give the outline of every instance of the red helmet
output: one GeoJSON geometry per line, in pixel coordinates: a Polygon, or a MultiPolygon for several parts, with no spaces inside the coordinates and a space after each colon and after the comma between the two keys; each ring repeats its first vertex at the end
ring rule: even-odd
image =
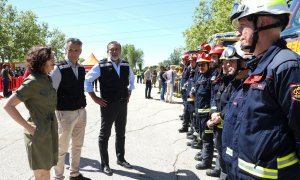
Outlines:
{"type": "Polygon", "coordinates": [[[186,52],[181,56],[182,61],[186,60],[187,62],[189,59],[189,54],[190,53],[186,52]]]}
{"type": "Polygon", "coordinates": [[[189,57],[190,62],[192,59],[192,61],[196,61],[197,59],[197,53],[191,53],[189,57]]]}
{"type": "Polygon", "coordinates": [[[221,55],[224,50],[224,47],[220,45],[216,45],[210,50],[209,54],[211,55],[212,54],[217,54],[221,55]]]}
{"type": "Polygon", "coordinates": [[[201,53],[203,54],[199,54],[196,62],[198,63],[201,62],[205,62],[210,63],[211,59],[210,55],[205,53],[201,53]]]}
{"type": "Polygon", "coordinates": [[[201,44],[198,50],[202,52],[209,53],[211,49],[211,46],[207,43],[205,42],[201,44]]]}

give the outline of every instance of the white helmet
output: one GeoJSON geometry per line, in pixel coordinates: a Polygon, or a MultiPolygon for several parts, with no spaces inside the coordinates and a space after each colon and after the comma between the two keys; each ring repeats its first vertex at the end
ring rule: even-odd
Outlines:
{"type": "Polygon", "coordinates": [[[286,0],[242,0],[240,4],[235,4],[234,9],[231,16],[232,25],[237,26],[238,21],[240,18],[248,16],[253,14],[268,15],[274,15],[289,14],[291,13],[286,2],[286,0]]]}
{"type": "Polygon", "coordinates": [[[236,42],[236,43],[232,45],[228,45],[223,52],[220,58],[220,60],[237,60],[244,59],[246,60],[251,58],[252,56],[248,54],[244,54],[246,53],[241,49],[241,44],[240,42],[236,42]]]}

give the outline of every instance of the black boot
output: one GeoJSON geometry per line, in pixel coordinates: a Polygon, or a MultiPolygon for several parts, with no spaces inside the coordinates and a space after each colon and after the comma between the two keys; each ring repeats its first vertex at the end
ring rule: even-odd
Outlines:
{"type": "Polygon", "coordinates": [[[186,136],[190,136],[193,135],[194,131],[192,129],[186,133],[188,135],[186,136]]]}
{"type": "Polygon", "coordinates": [[[197,138],[195,137],[197,136],[193,135],[188,136],[187,134],[187,139],[193,140],[197,138]]]}
{"type": "Polygon", "coordinates": [[[183,127],[178,130],[180,132],[178,133],[183,133],[188,132],[188,127],[183,127]]]}
{"type": "Polygon", "coordinates": [[[211,163],[208,163],[204,161],[201,161],[200,163],[196,165],[196,169],[200,170],[207,169],[211,168],[211,163]]]}
{"type": "Polygon", "coordinates": [[[197,161],[202,161],[203,157],[202,159],[201,153],[200,155],[197,155],[193,158],[197,161]]]}
{"type": "Polygon", "coordinates": [[[183,114],[181,115],[179,115],[180,120],[183,120],[183,114]]]}
{"type": "Polygon", "coordinates": [[[206,174],[207,176],[216,177],[220,177],[221,171],[217,169],[208,169],[207,171],[206,169],[206,174]]]}
{"type": "Polygon", "coordinates": [[[194,149],[202,149],[203,145],[202,146],[202,141],[198,141],[197,144],[192,145],[191,147],[194,149]]]}
{"type": "Polygon", "coordinates": [[[199,142],[195,139],[194,139],[189,142],[187,142],[187,146],[192,146],[198,143],[199,142]]]}

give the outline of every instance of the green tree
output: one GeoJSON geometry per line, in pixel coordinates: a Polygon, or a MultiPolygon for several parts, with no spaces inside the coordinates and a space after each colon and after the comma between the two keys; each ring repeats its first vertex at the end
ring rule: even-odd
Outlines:
{"type": "Polygon", "coordinates": [[[229,19],[235,0],[211,0],[207,1],[199,0],[199,6],[195,8],[193,20],[193,25],[184,32],[185,41],[187,49],[195,49],[203,42],[207,41],[208,37],[216,33],[234,31],[235,29],[231,24],[229,19]]]}
{"type": "Polygon", "coordinates": [[[181,60],[180,58],[183,51],[183,49],[181,48],[175,48],[171,54],[170,55],[169,59],[171,64],[177,65],[179,64],[181,60]]]}
{"type": "Polygon", "coordinates": [[[171,54],[170,55],[168,59],[158,63],[160,65],[158,66],[163,66],[165,67],[171,65],[179,65],[179,64],[181,60],[181,56],[183,52],[183,48],[175,48],[171,54]]]}
{"type": "Polygon", "coordinates": [[[130,44],[126,44],[122,46],[121,57],[125,60],[129,62],[130,66],[134,69],[136,69],[138,65],[138,69],[139,67],[140,69],[143,64],[143,56],[144,54],[142,50],[140,49],[136,49],[134,45],[130,44]]]}
{"type": "Polygon", "coordinates": [[[56,29],[52,31],[48,31],[48,24],[44,22],[39,24],[37,16],[31,11],[24,11],[18,12],[16,8],[11,5],[7,4],[7,0],[0,0],[0,58],[2,62],[6,61],[6,60],[10,62],[15,60],[20,61],[24,60],[24,57],[30,48],[35,45],[45,45],[50,43],[56,53],[56,58],[61,58],[63,55],[63,48],[65,39],[65,35],[63,33],[56,29]]]}
{"type": "Polygon", "coordinates": [[[85,61],[85,59],[83,58],[79,58],[79,62],[81,63],[85,61]]]}
{"type": "Polygon", "coordinates": [[[17,14],[16,10],[10,5],[6,5],[7,0],[0,0],[0,56],[2,63],[5,59],[9,59],[13,54],[14,47],[13,34],[15,24],[14,23],[14,19],[16,18],[17,14]]]}
{"type": "Polygon", "coordinates": [[[55,29],[49,33],[49,44],[52,46],[55,53],[55,57],[57,61],[64,59],[65,53],[64,44],[65,46],[65,41],[66,37],[64,33],[61,32],[57,29],[55,29]]]}
{"type": "Polygon", "coordinates": [[[14,34],[14,40],[15,56],[10,58],[16,59],[20,58],[23,59],[27,52],[32,46],[41,44],[46,44],[46,38],[45,38],[48,26],[47,25],[47,24],[40,25],[36,23],[37,19],[36,15],[35,15],[30,11],[25,11],[27,12],[22,12],[17,16],[16,21],[15,19],[16,23],[14,34]]]}

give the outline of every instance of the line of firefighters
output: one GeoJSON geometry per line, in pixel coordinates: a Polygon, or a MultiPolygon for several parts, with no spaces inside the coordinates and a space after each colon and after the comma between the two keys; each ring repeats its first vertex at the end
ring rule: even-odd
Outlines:
{"type": "Polygon", "coordinates": [[[300,148],[300,56],[286,47],[286,42],[280,38],[280,33],[287,26],[290,14],[285,0],[245,0],[234,8],[231,18],[232,23],[237,26],[240,42],[224,47],[217,45],[211,48],[209,44],[203,43],[197,51],[186,52],[182,57],[182,63],[185,67],[180,84],[184,109],[182,117],[183,123],[179,133],[187,133],[187,138],[192,139],[187,145],[202,150],[195,155],[195,160],[200,161],[195,167],[200,170],[207,169],[205,174],[223,179],[240,179],[244,180],[261,179],[300,179],[300,166],[299,162],[300,148]],[[215,167],[211,170],[214,150],[215,146],[218,153],[215,167]]]}
{"type": "Polygon", "coordinates": [[[186,52],[182,58],[182,63],[185,67],[180,84],[184,108],[183,116],[182,117],[183,121],[182,128],[178,130],[180,133],[187,132],[187,138],[192,140],[186,144],[197,149],[203,149],[195,155],[195,160],[200,161],[196,166],[197,169],[210,169],[206,171],[207,176],[219,177],[221,173],[221,169],[225,169],[225,165],[221,155],[221,144],[224,113],[224,107],[228,102],[231,95],[247,76],[248,71],[247,67],[246,60],[252,58],[251,54],[246,56],[240,48],[240,44],[236,43],[232,46],[228,46],[225,48],[220,45],[217,45],[212,48],[206,43],[201,44],[198,52],[192,51],[186,52]],[[211,170],[214,150],[214,134],[215,136],[215,145],[218,151],[218,155],[215,168],[211,170]]]}

